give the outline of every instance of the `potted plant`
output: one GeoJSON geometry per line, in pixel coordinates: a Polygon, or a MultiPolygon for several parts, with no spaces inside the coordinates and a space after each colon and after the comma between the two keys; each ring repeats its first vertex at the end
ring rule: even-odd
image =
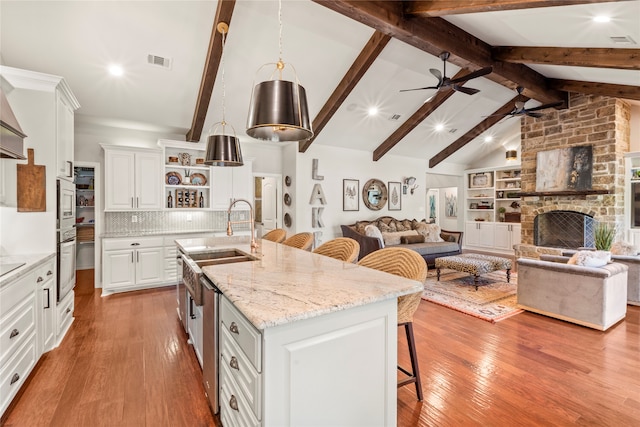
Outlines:
{"type": "Polygon", "coordinates": [[[606,223],[598,223],[595,229],[594,236],[594,241],[596,249],[604,251],[610,251],[611,246],[613,242],[615,235],[615,228],[606,223]]]}
{"type": "Polygon", "coordinates": [[[502,223],[503,222],[505,221],[505,217],[506,209],[505,207],[499,207],[498,210],[499,215],[499,219],[502,223]]]}

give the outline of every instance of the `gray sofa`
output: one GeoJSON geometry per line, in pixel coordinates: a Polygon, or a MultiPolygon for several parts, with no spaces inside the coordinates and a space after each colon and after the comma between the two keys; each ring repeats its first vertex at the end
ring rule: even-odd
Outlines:
{"type": "MultiPolygon", "coordinates": [[[[343,236],[351,238],[357,241],[360,245],[360,250],[359,259],[374,251],[382,248],[382,243],[378,238],[366,236],[362,230],[369,224],[372,224],[384,229],[384,225],[389,226],[392,224],[397,231],[400,227],[402,230],[415,229],[420,223],[427,224],[425,221],[409,220],[398,220],[389,216],[385,216],[369,221],[360,221],[354,224],[346,225],[341,225],[343,236]]],[[[416,251],[423,257],[430,268],[435,267],[435,258],[445,256],[456,255],[462,253],[462,244],[463,232],[442,230],[441,229],[440,236],[444,241],[440,242],[431,242],[389,245],[384,247],[402,247],[416,251]]]]}
{"type": "Polygon", "coordinates": [[[603,331],[620,321],[626,316],[627,282],[628,266],[614,262],[598,268],[566,264],[568,257],[554,256],[542,256],[540,260],[523,258],[517,259],[518,267],[517,305],[523,309],[603,331]]]}

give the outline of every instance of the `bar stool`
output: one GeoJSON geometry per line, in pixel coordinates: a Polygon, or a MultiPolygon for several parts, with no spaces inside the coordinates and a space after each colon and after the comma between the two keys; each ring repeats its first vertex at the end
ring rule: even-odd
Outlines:
{"type": "Polygon", "coordinates": [[[282,243],[286,238],[286,231],[283,229],[277,228],[267,232],[264,236],[263,234],[262,239],[268,240],[277,243],[282,243]]]}
{"type": "MultiPolygon", "coordinates": [[[[359,265],[382,271],[424,283],[427,272],[427,266],[424,258],[416,252],[405,248],[385,248],[373,252],[367,255],[358,262],[359,265]]],[[[413,316],[419,305],[423,293],[419,292],[398,297],[398,326],[404,326],[412,368],[410,371],[398,365],[398,369],[409,377],[399,380],[398,387],[412,383],[416,384],[417,399],[423,401],[423,395],[412,324],[413,316]]]]}
{"type": "Polygon", "coordinates": [[[314,238],[312,233],[308,232],[302,232],[294,235],[288,238],[282,242],[282,244],[304,250],[310,251],[313,244],[314,238]]]}
{"type": "Polygon", "coordinates": [[[344,237],[339,237],[324,243],[314,250],[312,252],[334,258],[345,262],[352,263],[356,262],[359,254],[360,246],[356,240],[344,237]]]}

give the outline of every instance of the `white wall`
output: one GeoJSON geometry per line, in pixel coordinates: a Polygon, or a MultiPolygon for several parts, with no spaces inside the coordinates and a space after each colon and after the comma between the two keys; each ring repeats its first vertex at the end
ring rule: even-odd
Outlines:
{"type": "Polygon", "coordinates": [[[425,215],[426,186],[424,172],[427,168],[427,160],[389,155],[384,156],[381,160],[374,162],[371,153],[341,148],[318,145],[312,145],[306,153],[298,153],[296,146],[286,148],[284,174],[290,173],[291,168],[289,164],[292,150],[297,153],[295,183],[296,207],[296,232],[307,231],[322,231],[321,241],[327,241],[333,238],[342,236],[340,225],[354,223],[359,220],[369,220],[388,215],[400,219],[423,219],[425,215]],[[419,187],[411,194],[401,195],[401,211],[388,211],[388,203],[380,211],[374,211],[367,208],[362,201],[362,188],[369,179],[376,178],[388,185],[388,181],[401,182],[408,176],[414,176],[419,187]],[[313,188],[317,182],[321,185],[327,200],[322,217],[325,227],[321,229],[312,229],[312,207],[321,206],[317,201],[313,206],[309,203],[313,188]],[[343,179],[359,179],[359,211],[343,211],[342,191],[343,187],[343,179]],[[312,159],[319,159],[318,175],[325,177],[322,181],[312,180],[312,159]]]}
{"type": "Polygon", "coordinates": [[[631,104],[630,132],[630,152],[640,152],[640,104],[631,104]]]}

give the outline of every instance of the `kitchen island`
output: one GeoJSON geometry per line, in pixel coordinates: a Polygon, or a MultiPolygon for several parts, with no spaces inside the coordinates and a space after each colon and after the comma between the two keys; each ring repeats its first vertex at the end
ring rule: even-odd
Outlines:
{"type": "MultiPolygon", "coordinates": [[[[202,267],[203,274],[223,293],[220,305],[220,415],[223,425],[256,425],[271,426],[332,425],[391,426],[396,424],[397,297],[423,291],[423,285],[418,282],[271,242],[262,240],[254,261],[241,262],[202,267]]],[[[221,238],[177,240],[178,248],[185,254],[230,247],[250,254],[248,241],[224,242],[221,238]]]]}

